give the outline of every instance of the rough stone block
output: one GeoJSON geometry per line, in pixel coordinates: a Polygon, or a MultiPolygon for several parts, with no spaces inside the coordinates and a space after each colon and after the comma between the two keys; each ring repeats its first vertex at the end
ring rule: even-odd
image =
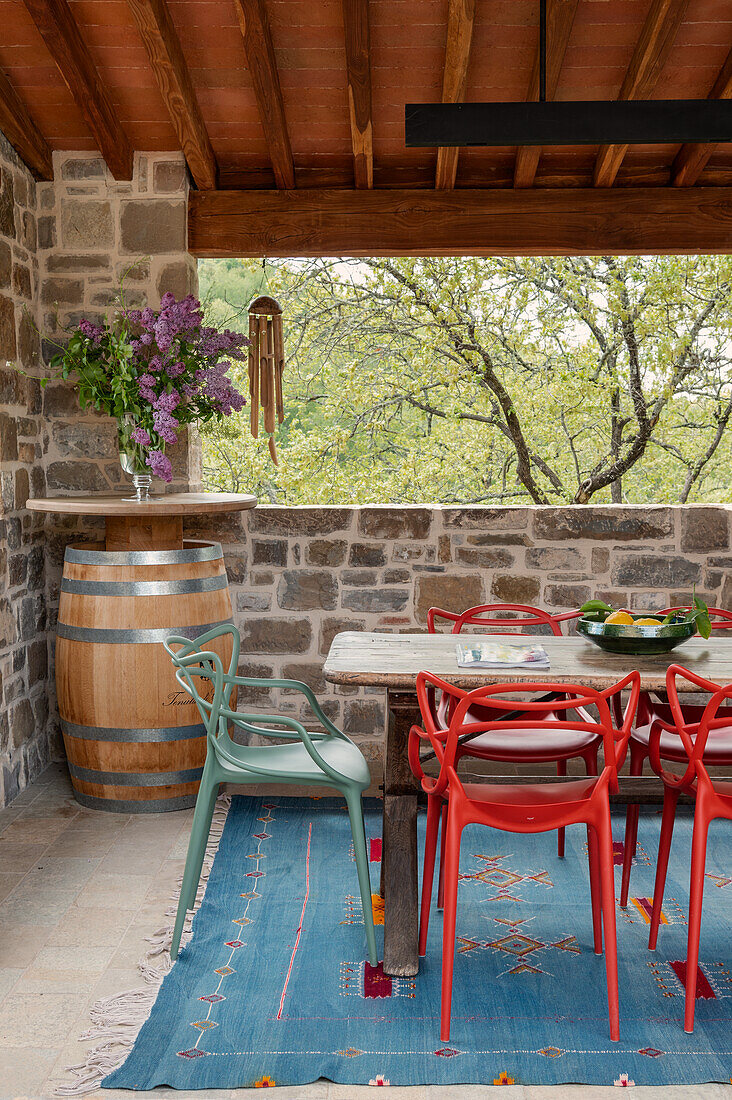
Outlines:
{"type": "Polygon", "coordinates": [[[0,240],[0,288],[6,288],[10,286],[12,267],[12,254],[10,246],[7,242],[0,240]]]}
{"type": "Polygon", "coordinates": [[[701,566],[683,557],[674,555],[658,555],[647,553],[625,554],[618,558],[612,570],[612,584],[630,587],[657,588],[672,588],[697,583],[701,577],[701,566]]]}
{"type": "Polygon", "coordinates": [[[344,732],[351,734],[357,734],[375,736],[382,736],[385,729],[385,709],[384,704],[375,700],[353,699],[344,702],[344,732]]]}
{"type": "Polygon", "coordinates": [[[419,624],[426,625],[428,608],[435,606],[453,612],[459,613],[471,607],[479,605],[484,602],[484,589],[482,575],[475,573],[455,574],[420,574],[416,581],[415,604],[415,617],[419,624]]]}
{"type": "Polygon", "coordinates": [[[153,175],[153,187],[156,192],[171,193],[184,190],[186,177],[185,166],[182,161],[173,160],[171,161],[160,161],[155,164],[153,175]]]}
{"type": "MultiPolygon", "coordinates": [[[[41,361],[41,346],[39,333],[29,313],[24,308],[20,314],[18,325],[18,337],[17,352],[22,366],[27,369],[31,369],[40,365],[41,361]]],[[[40,404],[40,386],[35,382],[39,392],[39,406],[40,404]]]]}
{"type": "Polygon", "coordinates": [[[402,589],[390,589],[381,587],[377,589],[354,589],[344,591],[341,601],[342,607],[359,612],[373,612],[400,611],[406,607],[409,600],[409,592],[402,589]]]}
{"type": "Polygon", "coordinates": [[[0,363],[14,360],[16,355],[15,308],[12,299],[0,295],[0,363]]]}
{"type": "Polygon", "coordinates": [[[156,288],[159,297],[170,290],[179,301],[195,289],[196,281],[194,261],[183,259],[166,264],[161,268],[156,281],[156,288]]]}
{"type": "Polygon", "coordinates": [[[18,454],[17,431],[16,419],[0,412],[0,461],[7,462],[17,460],[18,454]]]}
{"type": "Polygon", "coordinates": [[[11,746],[16,749],[31,737],[35,729],[35,722],[30,700],[22,699],[9,709],[11,746]]]}
{"type": "Polygon", "coordinates": [[[27,210],[23,212],[22,223],[22,232],[23,244],[31,253],[35,253],[37,246],[37,230],[35,217],[31,212],[27,210]]]}
{"type": "Polygon", "coordinates": [[[5,370],[0,370],[0,406],[14,405],[25,406],[27,401],[27,389],[25,377],[13,368],[5,370]]]}
{"type": "Polygon", "coordinates": [[[349,553],[349,564],[352,566],[361,566],[374,567],[386,564],[386,555],[382,546],[356,543],[351,546],[349,553]]]}
{"type": "Polygon", "coordinates": [[[47,470],[47,485],[50,490],[60,490],[72,492],[109,492],[109,485],[100,468],[93,463],[87,462],[69,460],[71,461],[57,461],[50,464],[47,470]]]}
{"type": "Polygon", "coordinates": [[[321,625],[319,639],[319,653],[323,656],[327,656],[334,638],[339,633],[350,631],[356,631],[365,629],[365,621],[354,617],[332,617],[324,619],[321,625]]]}
{"type": "Polygon", "coordinates": [[[230,584],[240,585],[245,583],[247,578],[247,558],[245,553],[233,553],[225,552],[225,563],[228,579],[230,584]]]}
{"type": "Polygon", "coordinates": [[[121,251],[125,253],[142,254],[153,254],[184,252],[186,244],[187,207],[184,201],[172,201],[141,199],[123,201],[121,209],[120,223],[121,237],[121,251]]]}
{"type": "Polygon", "coordinates": [[[15,205],[13,176],[7,168],[1,168],[0,173],[0,234],[15,240],[15,205]]]}
{"type": "Polygon", "coordinates": [[[525,559],[527,568],[545,571],[556,570],[579,570],[584,568],[586,564],[585,556],[579,550],[568,548],[542,547],[534,547],[527,550],[525,559]]]}
{"type": "Polygon", "coordinates": [[[288,545],[286,540],[270,540],[254,539],[252,542],[252,560],[254,565],[261,564],[269,564],[283,566],[287,565],[287,557],[288,545]]]}
{"type": "Polygon", "coordinates": [[[695,507],[684,508],[681,513],[681,550],[689,552],[706,552],[727,549],[729,545],[729,514],[726,508],[718,507],[695,507]]]}
{"type": "Polygon", "coordinates": [[[98,156],[89,158],[69,158],[62,163],[61,174],[63,180],[86,180],[93,179],[104,180],[106,168],[104,160],[98,156]]]}
{"type": "Polygon", "coordinates": [[[71,417],[79,415],[78,397],[75,388],[68,382],[50,382],[43,391],[43,412],[45,417],[71,417]]]}
{"type": "Polygon", "coordinates": [[[544,603],[550,606],[567,610],[576,609],[589,600],[593,596],[590,587],[586,585],[554,584],[544,586],[544,603]]]}
{"type": "Polygon", "coordinates": [[[367,506],[360,509],[358,519],[358,531],[362,536],[387,540],[406,539],[425,539],[429,535],[432,519],[432,510],[428,508],[411,507],[378,506],[372,507],[367,506]]]}
{"type": "Polygon", "coordinates": [[[585,506],[558,508],[549,507],[537,509],[534,515],[533,531],[537,538],[552,541],[586,539],[622,542],[649,539],[657,540],[672,537],[674,533],[674,522],[673,509],[666,507],[623,508],[616,506],[585,506]]]}
{"type": "Polygon", "coordinates": [[[491,587],[491,595],[501,602],[518,604],[535,605],[538,599],[540,591],[540,582],[538,578],[533,576],[524,576],[513,574],[498,574],[493,579],[491,587]]]}
{"type": "Polygon", "coordinates": [[[16,510],[20,510],[25,508],[30,493],[29,474],[27,469],[22,468],[15,471],[15,481],[14,502],[16,510]]]}
{"type": "Polygon", "coordinates": [[[514,555],[504,549],[485,547],[458,547],[455,552],[456,559],[463,564],[485,569],[504,568],[510,567],[514,561],[514,555]]]}
{"type": "Polygon", "coordinates": [[[38,218],[37,227],[37,240],[39,249],[48,250],[56,247],[56,218],[52,215],[45,215],[38,218]]]}
{"type": "Polygon", "coordinates": [[[114,230],[112,209],[109,201],[93,199],[62,200],[61,213],[61,230],[63,247],[69,249],[111,247],[114,243],[114,230]]]}
{"type": "Polygon", "coordinates": [[[382,580],[386,584],[405,584],[410,582],[412,575],[407,569],[389,569],[384,572],[382,580]]]}
{"type": "Polygon", "coordinates": [[[312,627],[308,618],[275,618],[268,616],[262,619],[252,618],[245,618],[240,625],[243,653],[263,653],[276,654],[303,653],[308,650],[312,636],[312,627]]]}
{"type": "Polygon", "coordinates": [[[79,305],[83,302],[84,286],[82,280],[68,278],[55,277],[44,280],[41,290],[41,299],[44,304],[52,305],[56,303],[60,305],[79,305]]]}
{"type": "MultiPolygon", "coordinates": [[[[282,678],[291,679],[305,683],[317,696],[326,692],[328,685],[323,674],[323,664],[317,660],[309,662],[291,662],[284,665],[282,669],[282,678]]],[[[284,689],[286,694],[294,694],[294,692],[284,689]]]]}
{"type": "Polygon", "coordinates": [[[305,548],[305,558],[308,564],[323,566],[339,566],[345,561],[347,546],[346,540],[312,540],[305,548]]]}
{"type": "Polygon", "coordinates": [[[271,597],[269,594],[261,595],[245,592],[241,592],[236,595],[236,610],[241,613],[253,611],[268,611],[271,607],[271,597]]]}
{"type": "Polygon", "coordinates": [[[346,531],[352,526],[354,509],[337,507],[302,507],[260,506],[248,513],[249,528],[252,533],[300,536],[323,535],[346,531]]]}
{"type": "Polygon", "coordinates": [[[591,555],[591,567],[594,574],[606,573],[609,568],[610,564],[610,550],[600,547],[593,547],[591,555]]]}
{"type": "Polygon", "coordinates": [[[56,422],[52,423],[52,435],[59,454],[77,457],[96,458],[107,458],[115,453],[117,446],[117,433],[116,424],[110,419],[99,419],[94,421],[56,422]]]}
{"type": "Polygon", "coordinates": [[[487,507],[447,507],[442,509],[443,523],[446,528],[469,529],[482,529],[489,532],[497,530],[523,530],[528,526],[529,509],[518,507],[504,507],[500,508],[485,506],[487,507]]]}
{"type": "MultiPolygon", "coordinates": [[[[363,569],[345,569],[340,574],[340,580],[343,585],[350,586],[369,586],[374,587],[377,582],[377,573],[375,570],[363,569]]],[[[407,574],[407,581],[409,578],[409,574],[407,574]]]]}
{"type": "Polygon", "coordinates": [[[278,589],[278,604],[282,609],[303,610],[314,610],[319,609],[332,610],[337,606],[338,584],[336,577],[328,571],[303,569],[299,570],[287,570],[283,572],[278,589]]]}

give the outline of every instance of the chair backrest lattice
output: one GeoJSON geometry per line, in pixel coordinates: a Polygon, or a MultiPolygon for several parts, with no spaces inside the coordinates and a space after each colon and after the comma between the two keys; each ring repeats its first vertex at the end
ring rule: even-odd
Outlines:
{"type": "Polygon", "coordinates": [[[579,617],[579,610],[555,614],[530,605],[506,603],[496,603],[475,606],[458,613],[448,611],[435,607],[429,609],[427,618],[428,632],[437,633],[437,619],[443,619],[453,624],[450,631],[453,635],[461,633],[464,627],[476,627],[500,634],[543,632],[547,631],[556,636],[562,636],[561,623],[579,617]]]}
{"type": "Polygon", "coordinates": [[[670,665],[667,671],[666,689],[673,722],[673,730],[679,737],[689,760],[682,776],[677,775],[664,768],[661,757],[661,735],[670,728],[666,722],[656,720],[651,728],[649,739],[649,757],[651,765],[668,785],[689,788],[700,778],[711,783],[704,759],[704,755],[709,734],[716,729],[729,729],[732,724],[732,712],[728,707],[720,714],[724,704],[732,699],[732,684],[720,685],[704,678],[680,665],[670,665]],[[679,699],[678,680],[685,680],[710,697],[699,716],[699,708],[695,707],[694,720],[689,722],[679,699]]]}

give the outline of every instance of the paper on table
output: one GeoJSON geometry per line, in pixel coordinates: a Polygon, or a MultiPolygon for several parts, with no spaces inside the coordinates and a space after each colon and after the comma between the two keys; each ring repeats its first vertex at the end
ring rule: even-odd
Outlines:
{"type": "Polygon", "coordinates": [[[467,644],[457,643],[456,648],[458,666],[464,668],[528,668],[536,670],[545,670],[550,668],[550,662],[545,649],[540,645],[515,645],[490,641],[480,641],[467,644]]]}

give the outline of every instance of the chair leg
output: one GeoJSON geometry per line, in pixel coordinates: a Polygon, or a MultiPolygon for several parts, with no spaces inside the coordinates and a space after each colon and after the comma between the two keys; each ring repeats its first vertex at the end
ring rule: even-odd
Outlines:
{"type": "MultiPolygon", "coordinates": [[[[565,828],[563,827],[558,830],[558,858],[564,858],[565,852],[565,828]]],[[[557,777],[566,777],[567,773],[567,764],[566,760],[557,760],[557,777]]]]}
{"type": "Polygon", "coordinates": [[[653,904],[649,935],[649,950],[655,950],[660,922],[668,863],[675,820],[675,815],[679,792],[673,788],[665,787],[662,817],[653,898],[653,904]]]}
{"type": "MultiPolygon", "coordinates": [[[[632,861],[636,853],[638,825],[640,808],[638,804],[628,804],[626,812],[626,819],[623,862],[620,898],[620,904],[624,909],[627,905],[632,861]]],[[[631,742],[629,771],[631,776],[641,776],[646,755],[644,747],[639,745],[635,742],[631,742]]]]}
{"type": "Polygon", "coordinates": [[[457,820],[457,815],[448,810],[445,851],[445,902],[443,927],[442,983],[441,994],[441,1041],[448,1042],[450,1037],[451,1007],[455,943],[460,841],[462,829],[457,820]]]}
{"type": "Polygon", "coordinates": [[[445,851],[447,824],[447,803],[443,803],[441,818],[441,837],[440,860],[438,879],[438,887],[437,910],[443,910],[444,906],[444,881],[445,851]]]}
{"type": "Polygon", "coordinates": [[[205,765],[196,802],[189,843],[170,951],[171,959],[176,959],[187,911],[194,906],[219,786],[215,778],[214,768],[208,764],[209,757],[205,765]]]}
{"type": "Polygon", "coordinates": [[[617,946],[615,912],[615,895],[611,822],[609,804],[602,809],[602,817],[598,824],[598,837],[602,891],[602,908],[604,928],[605,953],[610,1031],[611,1040],[615,1042],[619,1041],[619,1004],[617,958],[617,946]]]}
{"type": "Polygon", "coordinates": [[[594,952],[598,955],[602,954],[602,919],[601,886],[598,840],[594,828],[588,825],[587,830],[588,856],[593,929],[594,952]]]}
{"type": "Polygon", "coordinates": [[[369,961],[372,966],[377,966],[378,956],[374,929],[370,879],[362,802],[360,792],[348,790],[345,793],[349,814],[361,896],[369,961]]]}
{"type": "Polygon", "coordinates": [[[688,1033],[693,1032],[694,1025],[696,990],[703,894],[706,848],[709,820],[702,798],[697,791],[697,798],[692,843],[688,937],[686,969],[685,1010],[684,1030],[688,1033]]]}
{"type": "Polygon", "coordinates": [[[442,805],[442,799],[438,796],[428,797],[427,820],[423,870],[418,952],[421,957],[425,957],[431,904],[437,843],[442,805]]]}

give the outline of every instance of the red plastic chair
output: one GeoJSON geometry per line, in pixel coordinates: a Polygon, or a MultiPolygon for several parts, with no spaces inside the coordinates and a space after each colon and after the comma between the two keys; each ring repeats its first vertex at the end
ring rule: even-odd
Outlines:
{"type": "MultiPolygon", "coordinates": [[[[687,757],[673,726],[674,719],[667,699],[652,699],[650,695],[644,692],[640,700],[637,728],[631,733],[629,772],[631,776],[640,776],[649,753],[648,746],[649,733],[654,721],[659,720],[667,724],[666,736],[662,737],[661,754],[667,761],[685,764],[687,757]]],[[[627,907],[632,861],[636,851],[640,805],[629,804],[627,808],[620,899],[620,906],[627,907]]],[[[720,734],[712,738],[708,748],[707,763],[732,764],[732,728],[727,735],[720,734]]],[[[713,632],[732,629],[732,612],[717,608],[709,608],[713,632]]],[[[683,709],[687,725],[700,720],[704,708],[683,704],[683,709]]],[[[687,610],[683,608],[668,608],[657,613],[662,617],[674,610],[687,610]]]]}
{"type": "Polygon", "coordinates": [[[729,738],[732,733],[732,710],[721,705],[732,698],[732,684],[721,687],[678,665],[671,665],[667,673],[667,692],[674,725],[672,730],[683,747],[686,769],[681,776],[665,771],[662,760],[668,758],[663,746],[668,734],[668,724],[657,719],[650,733],[649,754],[651,766],[664,782],[664,801],[648,948],[653,950],[656,946],[677,803],[681,792],[696,796],[692,844],[685,994],[685,1031],[692,1033],[694,1021],[707,836],[710,822],[717,818],[732,820],[732,782],[710,779],[706,765],[714,758],[710,748],[712,739],[719,734],[729,738]],[[677,683],[681,677],[712,696],[704,708],[693,708],[701,713],[698,722],[688,723],[688,708],[679,703],[677,683]]]}
{"type": "Polygon", "coordinates": [[[443,802],[448,803],[445,834],[445,907],[443,931],[441,1041],[449,1041],[450,1028],[460,841],[465,825],[477,823],[508,832],[536,833],[584,822],[587,827],[595,953],[602,953],[601,915],[604,922],[606,967],[611,1039],[619,1039],[619,1015],[612,840],[608,791],[618,792],[617,771],[623,762],[640,692],[640,674],[633,672],[603,693],[574,684],[531,683],[495,685],[466,692],[426,672],[417,676],[417,691],[424,728],[413,726],[409,738],[409,764],[428,797],[427,834],[425,847],[418,952],[425,955],[439,824],[443,802]],[[602,739],[605,764],[601,775],[555,783],[465,785],[458,776],[456,756],[459,736],[482,729],[506,737],[512,734],[517,743],[541,729],[547,740],[568,730],[584,731],[602,739]],[[625,687],[631,690],[620,731],[614,728],[609,704],[625,687]],[[427,741],[441,765],[438,778],[425,776],[420,760],[420,746],[427,741]],[[520,702],[521,718],[500,717],[515,713],[517,692],[545,692],[547,688],[557,693],[558,698],[520,702]],[[434,697],[438,689],[448,700],[449,725],[446,731],[435,722],[434,697]],[[590,705],[597,707],[599,721],[583,716],[590,705]],[[470,720],[477,707],[492,719],[470,720]]]}
{"type": "MultiPolygon", "coordinates": [[[[524,739],[523,744],[517,745],[513,739],[494,734],[485,734],[457,747],[456,765],[463,755],[496,762],[557,763],[557,776],[566,776],[568,760],[582,758],[588,775],[597,775],[599,736],[568,730],[563,738],[554,737],[549,744],[543,736],[524,739]]],[[[427,620],[429,633],[435,633],[435,617],[441,617],[453,623],[451,633],[459,634],[465,626],[479,626],[490,628],[496,633],[514,633],[517,626],[521,633],[531,632],[531,628],[548,627],[554,636],[562,636],[561,623],[579,617],[582,613],[578,610],[556,615],[529,605],[499,603],[473,607],[459,614],[432,607],[428,612],[427,620]]],[[[564,829],[558,831],[558,856],[563,859],[565,848],[564,829]]],[[[442,861],[438,904],[442,908],[442,861]]],[[[476,712],[474,716],[477,721],[480,715],[476,712]]]]}

